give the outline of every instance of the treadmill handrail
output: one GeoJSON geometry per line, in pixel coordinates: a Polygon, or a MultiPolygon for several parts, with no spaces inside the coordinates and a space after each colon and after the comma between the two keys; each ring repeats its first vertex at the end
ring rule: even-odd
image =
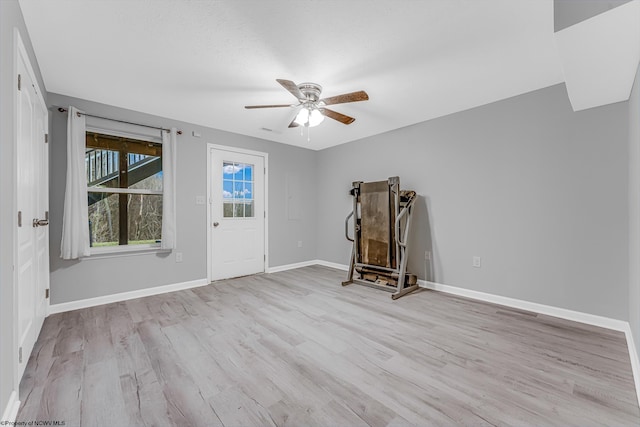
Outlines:
{"type": "Polygon", "coordinates": [[[354,238],[349,237],[348,230],[349,232],[349,220],[354,214],[353,210],[346,218],[345,221],[345,235],[346,239],[352,242],[354,242],[354,238]]]}
{"type": "Polygon", "coordinates": [[[410,209],[415,200],[415,197],[412,197],[407,203],[396,218],[395,223],[395,239],[397,244],[403,247],[406,247],[406,241],[403,242],[400,237],[400,222],[403,217],[410,209]]]}

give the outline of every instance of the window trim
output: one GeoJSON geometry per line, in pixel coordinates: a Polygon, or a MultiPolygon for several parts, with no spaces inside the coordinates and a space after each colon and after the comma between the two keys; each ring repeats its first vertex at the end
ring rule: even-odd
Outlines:
{"type": "Polygon", "coordinates": [[[88,188],[87,192],[106,193],[133,194],[152,195],[163,195],[163,191],[143,189],[131,189],[119,188],[97,187],[86,187],[88,188]]]}
{"type": "MultiPolygon", "coordinates": [[[[121,245],[90,247],[90,256],[80,258],[85,260],[94,259],[99,259],[124,256],[143,255],[157,253],[171,252],[171,250],[165,249],[161,249],[161,242],[151,244],[121,245]]],[[[153,136],[113,130],[91,126],[86,126],[85,133],[97,133],[117,137],[127,138],[162,145],[162,140],[153,136]]],[[[164,191],[141,189],[93,187],[87,186],[87,197],[91,192],[102,193],[136,194],[164,196],[164,191]]]]}
{"type": "Polygon", "coordinates": [[[102,134],[117,137],[121,137],[125,138],[134,139],[146,142],[150,142],[158,144],[162,144],[162,138],[156,135],[156,131],[152,134],[137,133],[133,132],[121,131],[105,127],[93,126],[86,124],[86,132],[89,132],[102,134]]]}
{"type": "Polygon", "coordinates": [[[124,245],[100,247],[90,247],[90,256],[86,257],[81,257],[81,259],[86,260],[110,258],[139,255],[144,255],[162,253],[170,253],[171,249],[162,249],[159,243],[157,244],[124,245]]]}

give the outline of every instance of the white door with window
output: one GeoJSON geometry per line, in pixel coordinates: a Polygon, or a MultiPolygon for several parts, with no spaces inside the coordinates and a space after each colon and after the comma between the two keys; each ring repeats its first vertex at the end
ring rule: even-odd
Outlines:
{"type": "Polygon", "coordinates": [[[265,221],[266,217],[265,204],[265,196],[266,154],[222,149],[211,146],[209,156],[209,204],[210,267],[209,280],[217,280],[253,274],[265,271],[265,221]]]}
{"type": "Polygon", "coordinates": [[[15,289],[16,305],[16,330],[18,362],[18,382],[22,374],[39,333],[46,314],[46,296],[49,280],[48,189],[48,148],[47,137],[48,115],[45,103],[34,79],[34,75],[25,50],[18,36],[17,38],[17,77],[19,82],[16,86],[16,98],[17,116],[16,160],[17,180],[16,187],[18,212],[16,242],[16,285],[15,289]]]}

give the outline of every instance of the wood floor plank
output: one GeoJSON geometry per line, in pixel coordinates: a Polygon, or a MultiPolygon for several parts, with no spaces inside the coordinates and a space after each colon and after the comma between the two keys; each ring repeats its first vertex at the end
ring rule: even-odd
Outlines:
{"type": "Polygon", "coordinates": [[[21,404],[25,413],[38,414],[42,400],[45,384],[41,379],[47,377],[54,363],[58,359],[53,354],[56,342],[55,337],[51,338],[47,333],[41,333],[38,342],[33,351],[24,373],[21,384],[24,389],[29,391],[27,395],[21,397],[21,404]]]}
{"type": "Polygon", "coordinates": [[[120,384],[120,379],[117,362],[114,357],[108,357],[97,363],[89,363],[85,359],[84,366],[82,388],[82,398],[81,403],[82,425],[87,426],[120,425],[131,425],[131,420],[126,416],[125,405],[120,384]]]}
{"type": "Polygon", "coordinates": [[[39,407],[29,414],[24,413],[25,420],[39,420],[62,421],[69,425],[82,425],[82,418],[81,407],[82,403],[83,357],[82,351],[65,353],[60,356],[55,357],[51,368],[46,377],[41,379],[44,388],[39,407]]]}
{"type": "Polygon", "coordinates": [[[200,425],[223,426],[214,409],[209,405],[191,377],[178,361],[177,353],[182,350],[172,347],[160,324],[152,321],[145,321],[138,324],[138,332],[146,349],[156,375],[163,388],[163,393],[166,400],[170,418],[178,425],[196,426],[200,425]]]}
{"type": "Polygon", "coordinates": [[[128,309],[129,305],[125,303],[118,303],[113,305],[107,313],[107,321],[112,339],[116,361],[118,365],[120,386],[125,406],[124,412],[133,426],[175,426],[168,410],[162,387],[155,374],[151,362],[137,330],[136,324],[128,309]]]}
{"type": "Polygon", "coordinates": [[[523,426],[639,426],[640,415],[624,333],[423,289],[394,302],[386,292],[359,286],[340,286],[345,272],[319,266],[215,282],[208,286],[48,316],[25,371],[20,390],[21,406],[17,421],[44,420],[65,421],[65,425],[180,426],[422,426],[426,425],[523,426]]]}

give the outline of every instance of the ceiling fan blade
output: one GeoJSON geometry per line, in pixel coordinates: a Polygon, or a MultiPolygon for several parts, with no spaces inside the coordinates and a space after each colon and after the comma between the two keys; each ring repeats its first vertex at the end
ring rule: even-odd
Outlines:
{"type": "Polygon", "coordinates": [[[278,104],[276,105],[253,105],[243,107],[246,109],[250,109],[269,108],[290,107],[294,106],[291,104],[278,104]]]}
{"type": "Polygon", "coordinates": [[[276,79],[276,81],[280,84],[288,91],[299,100],[305,100],[306,98],[304,94],[302,93],[298,87],[293,81],[281,79],[276,79]]]}
{"type": "Polygon", "coordinates": [[[294,118],[290,124],[289,124],[288,128],[293,128],[301,126],[299,124],[295,122],[295,116],[294,118]]]}
{"type": "Polygon", "coordinates": [[[335,104],[355,102],[364,101],[368,100],[369,98],[367,93],[363,91],[358,91],[350,93],[339,95],[332,97],[322,99],[319,101],[325,104],[323,105],[331,105],[335,104]]]}
{"type": "Polygon", "coordinates": [[[288,128],[293,128],[301,126],[297,123],[295,121],[299,113],[300,109],[301,108],[295,108],[293,109],[293,113],[290,117],[291,120],[288,126],[288,128]]]}
{"type": "Polygon", "coordinates": [[[354,122],[355,118],[337,112],[326,108],[320,108],[319,111],[325,116],[338,121],[346,125],[348,125],[354,122]]]}

